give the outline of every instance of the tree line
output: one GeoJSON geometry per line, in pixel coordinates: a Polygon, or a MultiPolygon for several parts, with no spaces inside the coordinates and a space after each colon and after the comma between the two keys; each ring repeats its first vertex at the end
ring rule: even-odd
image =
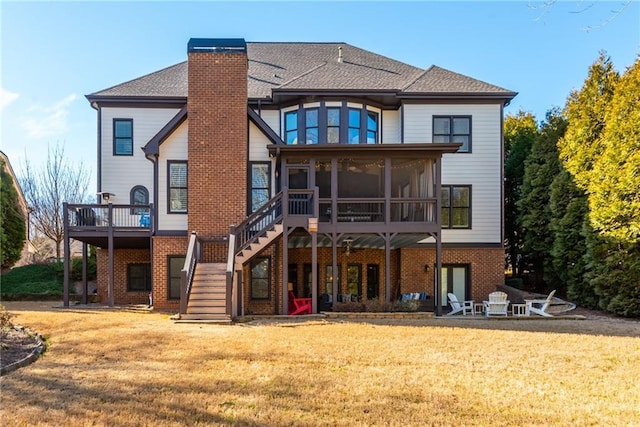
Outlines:
{"type": "Polygon", "coordinates": [[[505,117],[504,127],[505,177],[505,242],[506,264],[513,277],[523,279],[524,286],[544,293],[554,289],[582,307],[598,308],[627,317],[640,317],[640,58],[620,75],[604,51],[591,66],[583,86],[569,95],[563,109],[551,109],[539,124],[531,113],[522,111],[505,117]]]}

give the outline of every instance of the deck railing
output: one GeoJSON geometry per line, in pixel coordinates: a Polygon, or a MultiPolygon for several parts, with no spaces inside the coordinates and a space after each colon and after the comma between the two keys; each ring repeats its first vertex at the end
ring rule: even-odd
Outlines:
{"type": "Polygon", "coordinates": [[[393,198],[389,200],[389,214],[386,213],[387,200],[383,198],[339,198],[336,203],[337,211],[333,211],[331,199],[321,199],[319,206],[319,221],[327,223],[363,222],[372,223],[415,222],[430,222],[434,223],[438,220],[436,214],[437,198],[393,198]]]}
{"type": "Polygon", "coordinates": [[[68,227],[76,230],[89,229],[93,230],[105,229],[109,227],[120,229],[143,229],[152,230],[152,205],[121,205],[109,204],[105,205],[101,204],[65,204],[67,223],[68,227]]]}

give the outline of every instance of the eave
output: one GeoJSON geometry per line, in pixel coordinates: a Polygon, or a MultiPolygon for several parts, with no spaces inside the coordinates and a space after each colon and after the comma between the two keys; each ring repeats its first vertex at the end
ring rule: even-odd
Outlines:
{"type": "Polygon", "coordinates": [[[415,156],[424,157],[422,156],[439,157],[445,153],[454,153],[463,145],[459,143],[400,143],[398,144],[325,144],[303,145],[271,145],[267,146],[270,156],[287,155],[322,156],[326,157],[329,156],[348,154],[357,154],[361,156],[383,156],[398,157],[415,156]]]}

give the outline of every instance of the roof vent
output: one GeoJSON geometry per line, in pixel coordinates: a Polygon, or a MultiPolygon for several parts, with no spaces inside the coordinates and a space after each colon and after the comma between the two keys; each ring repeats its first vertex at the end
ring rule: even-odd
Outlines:
{"type": "Polygon", "coordinates": [[[341,63],[343,62],[343,55],[342,48],[340,45],[338,48],[338,62],[341,63]]]}

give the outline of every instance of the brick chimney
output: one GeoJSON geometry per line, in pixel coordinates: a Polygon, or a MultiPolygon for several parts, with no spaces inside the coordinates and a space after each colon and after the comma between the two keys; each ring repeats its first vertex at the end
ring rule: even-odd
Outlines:
{"type": "Polygon", "coordinates": [[[245,39],[191,39],[188,44],[188,204],[188,226],[190,231],[196,231],[200,236],[211,237],[227,236],[230,224],[239,224],[245,216],[247,199],[247,157],[248,147],[247,88],[248,60],[245,39]]]}

